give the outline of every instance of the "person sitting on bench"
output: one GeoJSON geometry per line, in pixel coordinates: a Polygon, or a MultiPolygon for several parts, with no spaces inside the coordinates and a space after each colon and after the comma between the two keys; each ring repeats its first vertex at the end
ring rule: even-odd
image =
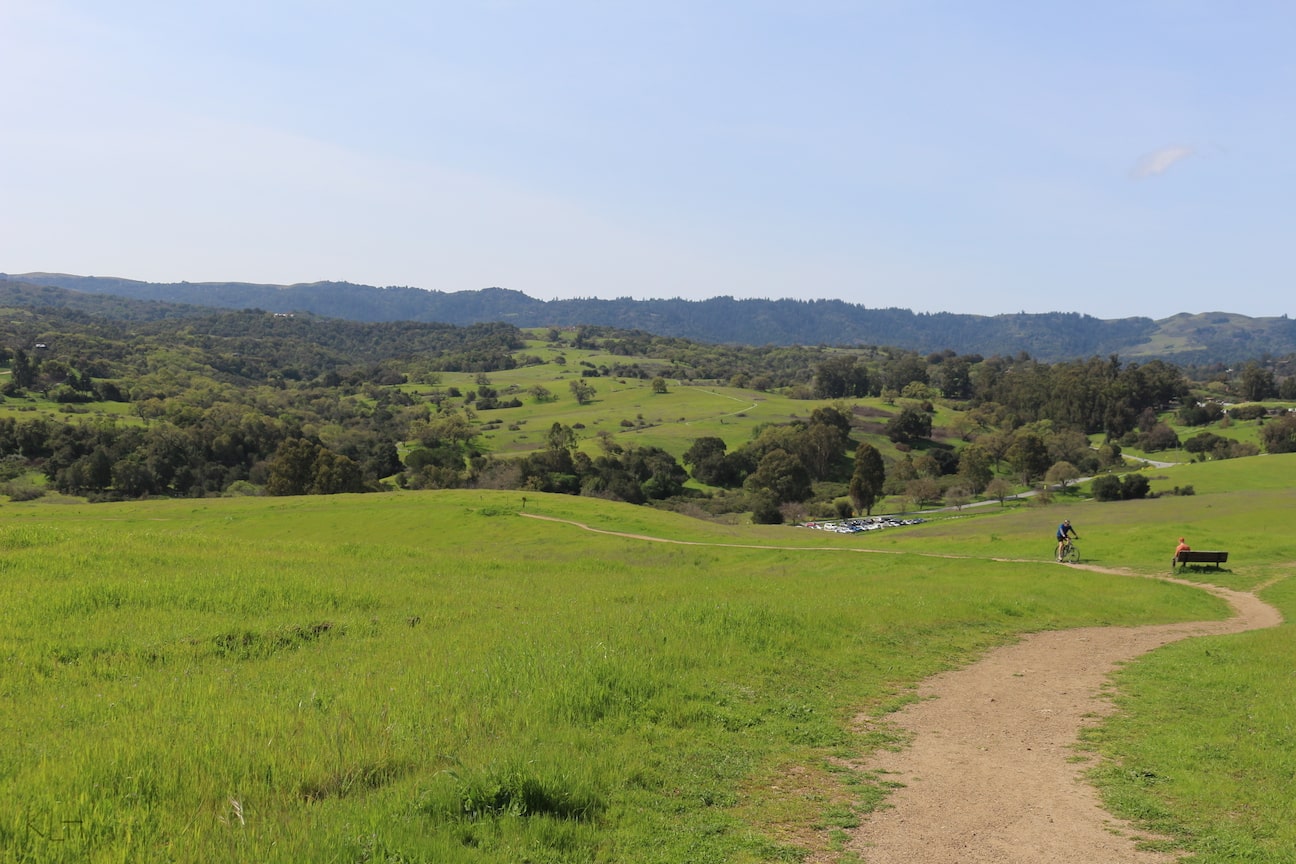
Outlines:
{"type": "Polygon", "coordinates": [[[1172,559],[1172,570],[1175,563],[1177,562],[1179,554],[1186,551],[1191,551],[1189,545],[1185,542],[1185,538],[1181,537],[1172,559]]]}

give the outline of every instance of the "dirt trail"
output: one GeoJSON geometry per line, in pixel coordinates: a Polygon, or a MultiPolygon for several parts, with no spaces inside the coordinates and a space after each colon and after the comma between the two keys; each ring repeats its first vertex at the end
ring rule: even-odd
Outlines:
{"type": "MultiPolygon", "coordinates": [[[[1089,765],[1072,761],[1081,729],[1112,713],[1113,706],[1104,689],[1118,665],[1174,641],[1197,636],[1235,633],[1282,624],[1282,614],[1253,594],[1169,578],[1227,599],[1236,612],[1228,620],[1128,628],[1087,628],[1029,634],[1016,644],[996,649],[965,668],[932,677],[918,687],[919,700],[887,718],[913,737],[901,752],[878,752],[855,767],[886,773],[887,779],[904,784],[865,823],[851,831],[847,849],[868,864],[1170,864],[1177,856],[1137,850],[1138,833],[1102,809],[1096,791],[1081,776],[1089,765]]],[[[523,513],[533,518],[564,522],[591,531],[657,542],[761,548],[754,545],[701,543],[614,532],[563,519],[523,513]]],[[[1085,565],[1068,565],[1135,578],[1137,574],[1085,565]]]]}
{"type": "Polygon", "coordinates": [[[919,687],[920,700],[889,718],[914,737],[902,752],[878,752],[861,766],[905,785],[888,799],[888,805],[851,833],[848,848],[869,864],[1160,864],[1176,860],[1175,856],[1137,850],[1136,833],[1101,808],[1096,791],[1080,777],[1087,765],[1070,762],[1081,729],[1111,712],[1113,705],[1103,694],[1106,680],[1119,664],[1170,642],[1194,636],[1240,632],[1282,623],[1278,611],[1251,594],[1185,582],[1226,598],[1236,611],[1228,621],[1127,628],[1092,628],[1031,634],[1016,644],[997,649],[966,668],[933,677],[919,687]]]}

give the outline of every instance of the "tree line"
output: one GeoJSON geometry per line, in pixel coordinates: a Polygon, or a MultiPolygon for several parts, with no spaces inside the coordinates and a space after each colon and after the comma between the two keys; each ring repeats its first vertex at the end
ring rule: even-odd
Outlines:
{"type": "MultiPolygon", "coordinates": [[[[588,403],[607,374],[651,378],[659,393],[670,380],[721,383],[830,402],[805,419],[760,428],[746,441],[697,438],[679,461],[658,447],[624,446],[600,432],[595,455],[580,450],[575,429],[557,425],[535,452],[508,460],[482,453],[477,445],[487,411],[531,398],[539,402],[560,398],[541,386],[526,394],[505,394],[492,387],[487,374],[542,361],[525,350],[526,336],[514,325],[371,324],[243,310],[137,320],[102,320],[74,310],[18,308],[0,324],[0,362],[9,367],[0,395],[13,401],[35,392],[63,406],[67,419],[0,417],[0,458],[11,497],[38,493],[16,484],[25,471],[40,470],[51,488],[97,500],[240,493],[311,494],[477,485],[603,496],[636,503],[674,501],[715,511],[744,510],[772,520],[786,505],[814,500],[867,513],[885,495],[918,502],[990,494],[1006,472],[1021,484],[1050,476],[1058,482],[1117,463],[1121,446],[1153,451],[1180,446],[1207,459],[1246,455],[1238,443],[1206,431],[1184,442],[1158,417],[1175,405],[1183,427],[1217,422],[1225,396],[1255,400],[1296,397],[1290,359],[1248,362],[1239,369],[1204,369],[1207,379],[1194,381],[1168,362],[1124,363],[1114,356],[1048,364],[1021,352],[1011,356],[909,351],[890,347],[757,347],[707,344],[605,326],[542,333],[553,346],[590,347],[622,360],[598,368],[588,362],[569,388],[578,404],[588,403]],[[127,406],[133,422],[77,417],[89,401],[127,406]],[[437,386],[441,373],[477,371],[479,387],[465,394],[437,386]],[[893,406],[882,423],[850,403],[867,396],[893,406]],[[950,426],[933,433],[937,403],[958,407],[950,426]],[[878,468],[877,435],[891,441],[899,454],[878,468]],[[426,384],[427,397],[415,399],[397,385],[426,384]],[[711,490],[703,496],[685,487],[690,476],[711,490]],[[1088,445],[1093,433],[1107,441],[1098,451],[1088,445]],[[1221,399],[1194,398],[1203,389],[1221,399]]],[[[1266,424],[1262,444],[1272,453],[1293,445],[1287,418],[1266,424]]]]}

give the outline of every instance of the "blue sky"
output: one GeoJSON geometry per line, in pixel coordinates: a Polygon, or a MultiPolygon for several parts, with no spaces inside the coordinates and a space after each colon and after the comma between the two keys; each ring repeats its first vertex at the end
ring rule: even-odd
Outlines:
{"type": "Polygon", "coordinates": [[[205,4],[157,0],[0,0],[0,271],[55,271],[156,281],[297,283],[328,279],[454,291],[500,286],[538,297],[837,298],[870,306],[985,314],[1074,310],[1104,318],[1214,311],[1270,316],[1294,312],[1292,229],[1296,5],[1282,2],[876,2],[436,0],[234,0],[205,4]]]}

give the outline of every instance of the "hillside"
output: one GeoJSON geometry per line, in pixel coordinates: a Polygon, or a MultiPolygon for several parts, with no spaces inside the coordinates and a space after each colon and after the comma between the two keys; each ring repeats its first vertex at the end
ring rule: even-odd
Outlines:
{"type": "Polygon", "coordinates": [[[0,468],[0,493],[23,499],[50,490],[94,500],[249,493],[289,494],[471,486],[594,495],[636,503],[660,502],[717,517],[760,511],[761,519],[824,518],[854,510],[868,513],[881,496],[912,505],[965,501],[998,485],[1028,486],[1061,464],[1059,482],[1120,464],[1118,446],[1163,453],[1184,448],[1183,458],[1223,458],[1293,449],[1296,417],[1265,422],[1288,405],[1255,405],[1225,413],[1220,401],[1296,400],[1296,375],[1287,365],[1250,363],[1194,380],[1163,360],[1124,364],[1102,356],[1047,364],[1021,354],[989,357],[896,349],[719,345],[605,327],[520,329],[509,323],[358,322],[309,314],[215,309],[8,283],[0,289],[0,468]],[[861,480],[851,462],[864,442],[876,453],[861,480]]]}
{"type": "MultiPolygon", "coordinates": [[[[43,289],[42,302],[84,309],[89,298],[111,296],[178,305],[304,313],[364,322],[416,321],[462,325],[499,321],[522,327],[612,326],[709,343],[759,345],[885,345],[924,353],[944,350],[989,356],[1026,353],[1045,362],[1113,354],[1130,359],[1169,359],[1182,364],[1236,364],[1259,356],[1296,354],[1296,323],[1287,318],[1253,318],[1225,313],[1181,314],[1158,321],[1140,317],[1104,320],[1076,312],[985,316],[948,313],[916,313],[904,308],[870,308],[837,300],[757,300],[722,296],[700,301],[678,299],[579,299],[542,301],[516,291],[494,288],[449,293],[408,287],[378,287],[326,281],[288,286],[242,283],[151,283],[118,278],[46,273],[0,275],[0,283],[22,283],[43,289]],[[59,298],[50,288],[68,289],[78,296],[59,298]]],[[[174,314],[154,306],[157,315],[174,314]]]]}
{"type": "MultiPolygon", "coordinates": [[[[1062,567],[1042,560],[1039,510],[988,508],[900,530],[843,536],[803,530],[714,525],[596,499],[481,490],[399,495],[5,506],[0,512],[7,620],[0,688],[16,707],[5,715],[11,741],[1,779],[0,843],[14,861],[282,861],[537,862],[820,861],[849,862],[846,833],[971,769],[973,760],[947,759],[916,784],[862,761],[926,746],[906,736],[898,709],[953,701],[914,698],[918,684],[1030,633],[1086,640],[1085,671],[1137,626],[1218,619],[1224,611],[1206,592],[1145,577],[1164,573],[1167,539],[1189,523],[1203,542],[1227,539],[1239,561],[1212,577],[1296,611],[1284,514],[1291,511],[1296,462],[1279,457],[1179,467],[1170,482],[1198,484],[1199,496],[1057,508],[1082,522],[1097,568],[1062,567]]],[[[1030,722],[1049,731],[1039,745],[1018,725],[992,736],[927,735],[983,749],[1012,747],[987,775],[1001,784],[1065,759],[1071,784],[1024,811],[1014,825],[1058,813],[1041,831],[1072,823],[1087,769],[1102,768],[1124,785],[1122,801],[1190,851],[1238,849],[1233,861],[1290,861],[1291,676],[1296,655],[1289,625],[1244,638],[1197,639],[1122,669],[1121,716],[1101,721],[1114,693],[1086,709],[1086,738],[1077,743],[1054,695],[1086,686],[1027,657],[999,671],[962,720],[976,721],[1004,708],[1004,693],[1030,693],[1030,722]]],[[[957,803],[994,795],[999,785],[965,780],[957,803]]]]}

